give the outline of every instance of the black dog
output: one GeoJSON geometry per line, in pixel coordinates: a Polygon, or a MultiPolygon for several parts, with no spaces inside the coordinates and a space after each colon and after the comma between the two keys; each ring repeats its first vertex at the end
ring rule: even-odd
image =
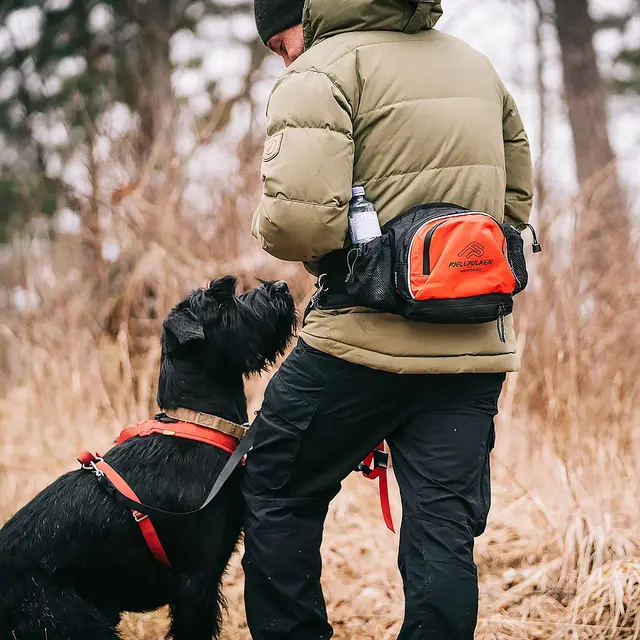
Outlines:
{"type": "MultiPolygon", "coordinates": [[[[238,474],[234,474],[211,505],[202,512],[177,519],[153,522],[173,568],[168,568],[153,558],[130,511],[105,492],[92,474],[79,469],[61,477],[27,504],[0,531],[0,640],[117,640],[116,630],[122,611],[148,611],[169,604],[171,616],[170,636],[176,640],[208,640],[218,636],[224,600],[220,591],[221,579],[240,534],[242,505],[238,474]]],[[[253,291],[235,296],[236,279],[228,277],[213,282],[207,289],[195,291],[172,310],[163,323],[162,357],[157,404],[167,411],[181,407],[211,414],[241,425],[248,419],[243,376],[261,371],[283,353],[295,329],[294,304],[285,282],[265,283],[253,291]]],[[[143,502],[169,511],[182,512],[199,508],[230,454],[207,444],[161,435],[134,438],[110,450],[103,458],[127,480],[143,502]]]]}

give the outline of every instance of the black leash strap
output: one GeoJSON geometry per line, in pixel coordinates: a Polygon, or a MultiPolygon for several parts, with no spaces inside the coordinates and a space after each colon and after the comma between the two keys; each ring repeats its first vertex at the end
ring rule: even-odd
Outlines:
{"type": "Polygon", "coordinates": [[[247,434],[239,443],[238,447],[231,455],[214,484],[209,494],[202,505],[198,509],[186,512],[173,512],[164,510],[131,500],[120,492],[113,486],[105,475],[99,476],[98,480],[109,492],[113,494],[116,500],[129,508],[151,517],[171,519],[197,514],[210,505],[220,492],[226,483],[240,464],[244,456],[248,453],[255,439],[255,427],[249,430],[247,434]]]}

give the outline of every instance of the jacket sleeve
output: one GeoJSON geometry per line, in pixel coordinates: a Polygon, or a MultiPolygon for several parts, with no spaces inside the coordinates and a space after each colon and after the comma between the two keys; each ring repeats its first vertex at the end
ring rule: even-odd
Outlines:
{"type": "Polygon", "coordinates": [[[515,225],[522,222],[528,222],[531,212],[533,197],[533,184],[531,156],[528,138],[520,115],[513,97],[507,92],[504,99],[503,124],[503,132],[505,155],[506,177],[506,195],[505,220],[515,225]]]}
{"type": "Polygon", "coordinates": [[[354,157],[354,145],[352,135],[352,110],[344,94],[331,78],[325,73],[313,69],[305,72],[290,72],[276,86],[271,96],[267,112],[267,134],[262,163],[263,193],[259,207],[254,215],[252,232],[267,252],[283,260],[313,262],[329,252],[344,247],[347,231],[347,214],[351,193],[354,157]]]}

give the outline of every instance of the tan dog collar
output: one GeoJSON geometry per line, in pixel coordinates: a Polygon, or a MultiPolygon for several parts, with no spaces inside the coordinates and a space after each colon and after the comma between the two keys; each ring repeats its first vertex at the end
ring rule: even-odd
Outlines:
{"type": "Polygon", "coordinates": [[[243,439],[249,428],[249,424],[240,425],[213,415],[193,410],[182,408],[177,408],[171,411],[168,410],[164,413],[169,417],[181,421],[188,422],[226,434],[239,440],[243,439]]]}

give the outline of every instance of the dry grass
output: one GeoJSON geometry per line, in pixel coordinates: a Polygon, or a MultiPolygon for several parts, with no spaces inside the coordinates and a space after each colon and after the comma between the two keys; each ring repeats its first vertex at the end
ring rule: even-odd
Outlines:
{"type": "MultiPolygon", "coordinates": [[[[520,299],[518,326],[525,367],[507,380],[498,428],[498,445],[493,458],[494,504],[487,533],[477,542],[481,595],[478,639],[527,639],[640,638],[640,524],[637,491],[640,481],[639,444],[640,339],[637,314],[640,286],[637,278],[623,284],[605,272],[599,282],[617,291],[615,309],[587,290],[566,249],[572,242],[565,237],[554,248],[548,237],[547,231],[546,253],[530,291],[520,299]]],[[[124,249],[117,264],[97,266],[85,257],[86,237],[60,237],[55,242],[17,242],[3,272],[4,284],[21,284],[39,295],[39,307],[30,313],[6,309],[0,317],[0,516],[4,519],[60,473],[74,467],[75,454],[83,448],[106,450],[121,427],[153,412],[160,321],[166,311],[188,289],[222,273],[236,272],[246,286],[253,286],[255,276],[288,278],[300,304],[310,292],[312,281],[299,267],[275,262],[262,255],[248,238],[252,181],[219,198],[215,219],[206,221],[183,213],[177,205],[162,207],[137,191],[116,204],[102,204],[110,213],[108,232],[124,249]]],[[[397,539],[385,529],[379,510],[375,485],[353,476],[330,510],[324,545],[324,582],[329,611],[338,639],[394,638],[400,626],[403,606],[401,585],[395,564],[397,539]]],[[[244,619],[240,562],[236,554],[227,575],[228,615],[223,638],[238,640],[249,638],[244,619]]],[[[125,640],[162,639],[167,622],[161,613],[126,616],[120,629],[125,640]]],[[[247,386],[252,408],[258,407],[266,379],[254,379],[247,386]]]]}

